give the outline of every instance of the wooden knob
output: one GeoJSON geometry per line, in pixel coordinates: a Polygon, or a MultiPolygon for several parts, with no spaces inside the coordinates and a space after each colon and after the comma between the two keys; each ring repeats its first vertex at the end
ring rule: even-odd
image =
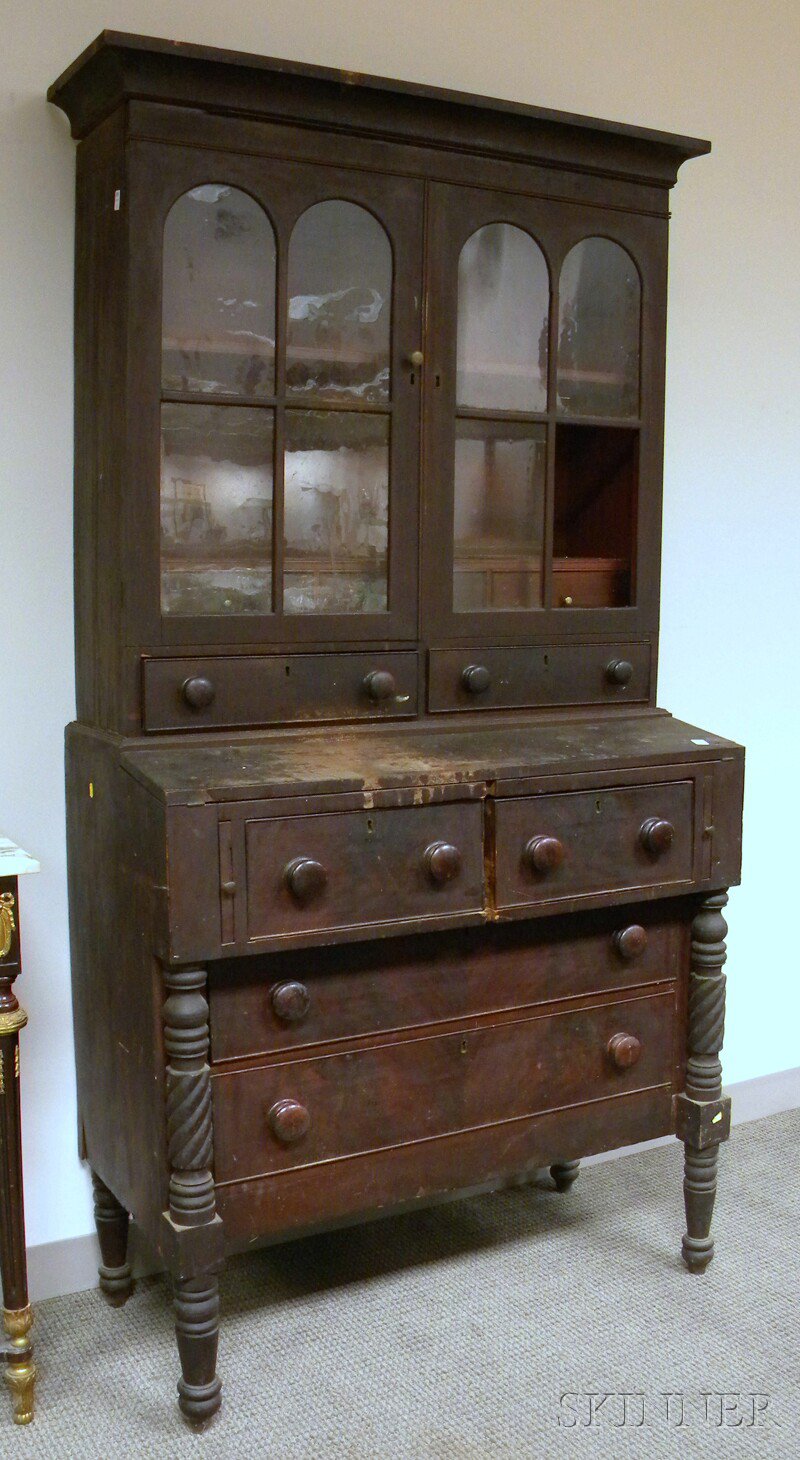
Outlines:
{"type": "Polygon", "coordinates": [[[469,665],[463,671],[461,677],[462,686],[470,693],[475,695],[483,693],[489,689],[491,682],[491,676],[487,667],[482,665],[469,665]]]}
{"type": "Polygon", "coordinates": [[[557,838],[543,835],[539,835],[528,841],[523,851],[523,860],[537,873],[546,874],[556,870],[564,860],[565,850],[562,842],[557,838]]]}
{"type": "Polygon", "coordinates": [[[610,1038],[607,1047],[607,1052],[613,1064],[620,1069],[628,1069],[637,1063],[640,1057],[642,1049],[641,1043],[633,1034],[617,1033],[610,1038]]]}
{"type": "Polygon", "coordinates": [[[215,698],[215,688],[211,680],[204,676],[193,676],[184,680],[181,686],[181,692],[184,700],[189,707],[196,710],[202,709],[211,705],[215,698]]]}
{"type": "Polygon", "coordinates": [[[630,662],[619,659],[612,659],[606,666],[605,674],[609,683],[622,686],[628,685],[633,674],[633,666],[630,662]]]}
{"type": "Polygon", "coordinates": [[[616,931],[613,935],[613,943],[617,952],[623,959],[632,960],[640,956],[644,951],[647,945],[647,934],[644,926],[633,924],[622,930],[616,931]]]}
{"type": "Polygon", "coordinates": [[[424,854],[424,865],[431,880],[439,884],[444,884],[454,879],[460,873],[462,864],[462,855],[456,846],[443,841],[437,841],[428,846],[424,854]]]}
{"type": "Polygon", "coordinates": [[[290,981],[275,986],[271,993],[271,1003],[275,1014],[283,1023],[298,1023],[306,1017],[310,1006],[310,995],[305,985],[298,981],[290,981]]]}
{"type": "Polygon", "coordinates": [[[646,850],[654,855],[660,855],[667,851],[671,845],[674,837],[674,826],[669,821],[654,817],[650,817],[642,824],[639,835],[641,843],[646,850]]]}
{"type": "Polygon", "coordinates": [[[367,674],[363,681],[363,686],[370,698],[377,702],[383,701],[394,697],[396,693],[396,682],[394,677],[390,672],[382,670],[375,670],[367,674]]]}
{"type": "Polygon", "coordinates": [[[327,881],[327,874],[323,865],[314,859],[304,856],[300,856],[291,860],[284,869],[284,882],[298,901],[305,902],[317,895],[324,889],[327,881]]]}
{"type": "Polygon", "coordinates": [[[295,1144],[307,1135],[311,1125],[311,1119],[308,1109],[294,1099],[287,1098],[277,1101],[269,1110],[267,1120],[275,1136],[285,1145],[295,1144]]]}

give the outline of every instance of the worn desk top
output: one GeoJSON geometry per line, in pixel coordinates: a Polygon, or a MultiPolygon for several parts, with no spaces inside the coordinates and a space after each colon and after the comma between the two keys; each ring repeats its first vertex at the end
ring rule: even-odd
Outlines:
{"type": "Polygon", "coordinates": [[[122,766],[161,799],[177,802],[389,790],[409,787],[454,785],[577,772],[605,771],[624,766],[657,766],[741,755],[736,744],[675,719],[661,711],[647,710],[598,718],[555,719],[530,716],[501,724],[421,724],[373,728],[333,727],[267,731],[212,737],[208,735],[122,743],[122,766]]]}

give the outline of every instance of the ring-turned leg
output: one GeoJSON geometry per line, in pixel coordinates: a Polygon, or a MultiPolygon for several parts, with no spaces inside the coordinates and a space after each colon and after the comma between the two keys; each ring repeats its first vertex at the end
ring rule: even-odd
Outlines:
{"type": "Polygon", "coordinates": [[[164,971],[167,994],[163,1010],[166,1057],[166,1117],[170,1174],[167,1228],[173,1240],[173,1275],[176,1333],[182,1373],[178,1386],[180,1410],[190,1422],[201,1425],[218,1410],[221,1400],[221,1382],[216,1374],[219,1302],[217,1274],[221,1265],[222,1225],[216,1214],[212,1169],[213,1139],[209,1050],[209,1012],[206,997],[206,971],[202,968],[184,968],[164,971]]]}
{"type": "Polygon", "coordinates": [[[722,911],[728,899],[723,891],[705,899],[692,924],[691,963],[688,1004],[688,1052],[685,1092],[676,1099],[676,1132],[685,1145],[684,1192],[687,1229],[682,1241],[682,1257],[690,1272],[703,1272],[713,1257],[714,1243],[710,1233],[716,1190],[719,1144],[728,1137],[730,1126],[730,1099],[722,1096],[722,1070],[719,1056],[724,1037],[726,936],[727,926],[722,911]]]}
{"type": "Polygon", "coordinates": [[[579,1159],[557,1163],[550,1166],[550,1174],[558,1192],[568,1192],[578,1176],[580,1165],[579,1159]]]}
{"type": "Polygon", "coordinates": [[[131,1294],[133,1287],[131,1268],[127,1260],[127,1251],[129,1231],[129,1214],[97,1174],[92,1170],[95,1221],[101,1252],[102,1262],[98,1269],[101,1288],[110,1306],[121,1307],[131,1294]]]}

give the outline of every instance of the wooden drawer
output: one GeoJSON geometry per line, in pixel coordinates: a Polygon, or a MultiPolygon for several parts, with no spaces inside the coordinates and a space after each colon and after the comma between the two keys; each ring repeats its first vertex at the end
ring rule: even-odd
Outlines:
{"type": "Polygon", "coordinates": [[[535,707],[541,705],[591,704],[648,701],[650,690],[650,647],[647,643],[543,645],[539,646],[453,649],[432,649],[429,654],[428,677],[428,709],[432,712],[484,709],[535,707]]]}
{"type": "Polygon", "coordinates": [[[692,882],[694,835],[694,783],[687,779],[643,786],[631,786],[498,800],[496,807],[496,896],[499,909],[624,890],[679,886],[692,882]],[[663,826],[664,822],[673,830],[668,846],[663,826]]]}
{"type": "Polygon", "coordinates": [[[477,802],[250,820],[245,827],[248,939],[280,941],[299,933],[439,918],[483,909],[482,806],[477,802]]]}
{"type": "Polygon", "coordinates": [[[144,729],[149,732],[192,729],[209,729],[333,720],[375,720],[413,716],[417,710],[417,654],[410,651],[348,654],[237,655],[143,660],[144,729]]]}
{"type": "Polygon", "coordinates": [[[598,608],[614,606],[625,606],[630,603],[630,569],[626,560],[610,558],[555,558],[553,562],[552,602],[555,607],[571,607],[598,608]]]}
{"type": "Polygon", "coordinates": [[[496,1123],[519,1121],[547,1110],[669,1083],[674,1079],[676,1019],[675,993],[671,992],[600,1003],[574,1010],[459,1029],[448,1033],[213,1076],[216,1182],[224,1182],[428,1139],[496,1123]],[[610,1041],[622,1034],[639,1042],[638,1062],[626,1068],[616,1067],[610,1041]]]}
{"type": "Polygon", "coordinates": [[[212,1063],[319,1044],[393,1033],[506,1011],[526,1009],[545,1002],[677,978],[685,936],[685,922],[657,921],[654,909],[637,908],[583,916],[583,934],[575,936],[574,920],[554,918],[531,927],[519,923],[373,942],[279,953],[258,960],[217,962],[209,967],[212,1063]]]}

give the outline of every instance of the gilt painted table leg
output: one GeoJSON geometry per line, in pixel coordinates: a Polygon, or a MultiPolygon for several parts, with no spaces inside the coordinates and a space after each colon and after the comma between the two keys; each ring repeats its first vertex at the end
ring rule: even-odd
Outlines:
{"type": "Polygon", "coordinates": [[[5,1376],[13,1397],[13,1417],[16,1424],[28,1424],[33,1418],[36,1369],[33,1361],[30,1334],[33,1318],[28,1298],[22,1171],[19,1032],[27,1022],[27,1015],[18,1003],[12,985],[20,969],[17,918],[17,879],[0,877],[0,1271],[3,1293],[3,1326],[7,1337],[0,1347],[0,1352],[6,1363],[5,1376]]]}
{"type": "Polygon", "coordinates": [[[685,1145],[684,1195],[687,1229],[682,1242],[682,1258],[690,1272],[702,1273],[713,1257],[714,1241],[710,1233],[716,1190],[719,1147],[730,1132],[730,1099],[722,1095],[722,1070],[719,1054],[723,1044],[725,1004],[726,923],[722,911],[728,901],[725,891],[710,896],[703,902],[692,923],[691,962],[688,1003],[688,1052],[685,1092],[676,1098],[676,1133],[685,1145]]]}
{"type": "Polygon", "coordinates": [[[167,995],[163,1009],[166,1067],[167,1133],[170,1174],[169,1207],[165,1220],[173,1254],[170,1266],[173,1277],[176,1331],[182,1374],[178,1386],[180,1410],[191,1423],[202,1424],[213,1416],[221,1403],[221,1382],[216,1373],[218,1333],[218,1274],[222,1261],[222,1224],[216,1213],[213,1174],[213,1138],[209,1049],[209,1020],[205,968],[182,968],[163,971],[167,995]]]}

